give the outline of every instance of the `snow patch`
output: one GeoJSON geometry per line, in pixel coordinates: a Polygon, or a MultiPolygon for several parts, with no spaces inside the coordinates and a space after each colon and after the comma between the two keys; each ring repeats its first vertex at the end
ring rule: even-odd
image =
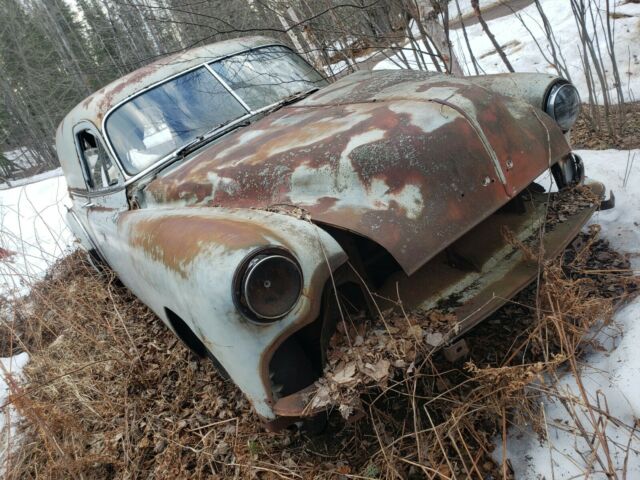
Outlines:
{"type": "Polygon", "coordinates": [[[28,354],[24,352],[12,357],[6,358],[0,358],[0,406],[4,406],[1,410],[0,415],[0,475],[6,466],[4,460],[6,454],[8,449],[13,447],[17,441],[15,429],[17,416],[12,406],[6,405],[11,391],[9,386],[10,382],[19,380],[22,370],[29,360],[28,354]]]}
{"type": "Polygon", "coordinates": [[[15,254],[0,261],[0,294],[24,294],[28,292],[29,284],[42,277],[49,266],[68,251],[73,239],[64,221],[65,205],[68,200],[65,178],[61,175],[45,178],[53,174],[48,173],[43,180],[8,189],[0,190],[0,247],[15,254]]]}
{"type": "MultiPolygon", "coordinates": [[[[640,331],[640,297],[636,299],[614,315],[614,326],[597,338],[609,349],[602,352],[594,352],[581,359],[582,381],[592,404],[601,403],[621,425],[611,421],[607,424],[608,447],[616,474],[621,475],[626,468],[626,478],[640,478],[640,424],[633,430],[640,416],[640,331]],[[627,456],[627,444],[631,447],[627,456]]],[[[575,423],[561,402],[548,399],[544,401],[545,416],[548,423],[549,441],[540,442],[535,433],[529,429],[510,430],[507,440],[507,457],[514,469],[516,478],[539,479],[559,479],[582,478],[587,470],[587,461],[579,454],[589,455],[591,450],[575,427],[575,423]]],[[[603,182],[607,188],[614,191],[617,201],[614,209],[596,213],[589,223],[599,223],[602,227],[600,235],[619,251],[630,253],[632,269],[640,270],[640,150],[626,151],[609,150],[593,151],[576,151],[582,157],[587,175],[595,180],[603,182]],[[638,159],[631,167],[634,156],[638,159]]],[[[560,380],[559,390],[567,395],[581,397],[575,376],[568,374],[560,380]]],[[[576,414],[589,431],[590,420],[585,412],[578,408],[576,414]]],[[[590,478],[606,478],[600,465],[596,463],[590,478]]],[[[494,456],[499,463],[503,460],[502,441],[498,440],[494,456]]],[[[602,458],[607,458],[599,447],[602,458]]]]}

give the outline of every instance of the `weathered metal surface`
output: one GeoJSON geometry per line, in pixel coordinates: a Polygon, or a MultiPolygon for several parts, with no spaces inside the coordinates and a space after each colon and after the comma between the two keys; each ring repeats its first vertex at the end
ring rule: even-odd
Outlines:
{"type": "Polygon", "coordinates": [[[419,76],[412,72],[372,72],[348,77],[294,105],[280,110],[248,127],[229,135],[150,183],[146,190],[149,204],[179,202],[184,204],[252,208],[266,208],[278,204],[292,204],[305,208],[314,220],[359,233],[385,247],[408,274],[412,273],[443,248],[506,203],[552,163],[570,152],[565,138],[549,117],[524,102],[502,96],[465,80],[441,76],[419,76]]]}
{"type": "Polygon", "coordinates": [[[332,237],[315,225],[287,215],[247,209],[204,208],[139,209],[122,212],[99,210],[90,212],[90,223],[97,226],[93,234],[100,239],[101,250],[107,261],[127,287],[170,326],[165,307],[177,313],[212,353],[250,400],[258,414],[267,419],[273,419],[271,386],[267,369],[272,355],[278,345],[292,333],[315,319],[319,314],[323,288],[330,273],[348,258],[332,237]],[[238,267],[246,257],[261,248],[279,246],[289,250],[298,260],[304,279],[302,296],[292,311],[273,324],[257,325],[245,319],[235,306],[232,294],[233,275],[238,267]]]}
{"type": "Polygon", "coordinates": [[[289,395],[278,400],[274,405],[273,410],[276,415],[286,417],[305,417],[312,416],[324,410],[324,408],[311,409],[309,403],[310,399],[312,399],[317,387],[314,385],[310,385],[310,386],[291,395],[289,395]]]}
{"type": "Polygon", "coordinates": [[[506,73],[487,75],[466,77],[476,84],[505,95],[522,99],[539,109],[544,109],[543,103],[549,91],[554,84],[562,79],[560,76],[543,73],[532,73],[521,72],[517,73],[506,73]]]}
{"type": "MultiPolygon", "coordinates": [[[[450,361],[456,361],[468,352],[464,344],[455,340],[503,305],[531,282],[539,272],[537,262],[529,260],[514,246],[505,244],[504,248],[494,254],[493,262],[488,258],[481,271],[461,272],[456,276],[435,286],[440,280],[438,267],[428,263],[420,272],[410,277],[390,278],[387,286],[381,290],[381,297],[395,298],[398,291],[405,307],[432,309],[449,294],[459,306],[451,309],[458,322],[447,337],[453,343],[445,347],[446,335],[442,335],[443,342],[439,346],[450,361]],[[466,290],[461,296],[460,290],[466,290]]],[[[543,241],[544,261],[556,257],[576,236],[597,208],[595,204],[590,208],[585,208],[568,217],[561,223],[554,225],[553,229],[547,230],[543,241]]],[[[308,407],[315,392],[313,386],[303,390],[279,399],[274,406],[274,410],[278,415],[290,417],[302,417],[314,415],[319,412],[308,407]]],[[[538,206],[525,215],[516,223],[521,226],[514,234],[520,241],[532,235],[541,224],[546,212],[543,202],[537,202],[538,206]]],[[[595,182],[589,185],[598,196],[605,195],[602,184],[595,182]]],[[[481,246],[484,240],[480,231],[476,243],[481,246]]],[[[507,220],[502,223],[511,226],[516,224],[507,220]]]]}
{"type": "Polygon", "coordinates": [[[455,362],[463,358],[468,355],[470,350],[465,339],[460,339],[452,344],[443,348],[442,351],[446,359],[450,362],[455,362]]]}

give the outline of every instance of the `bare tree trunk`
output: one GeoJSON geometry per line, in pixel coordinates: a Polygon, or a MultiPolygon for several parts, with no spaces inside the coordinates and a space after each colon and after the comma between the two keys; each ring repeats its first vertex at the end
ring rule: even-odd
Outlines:
{"type": "Polygon", "coordinates": [[[440,64],[442,62],[446,69],[446,63],[444,58],[438,53],[434,51],[431,45],[432,43],[426,30],[420,21],[416,20],[415,21],[422,38],[422,41],[435,66],[436,70],[439,72],[444,72],[440,64]]]}
{"type": "Polygon", "coordinates": [[[539,0],[535,0],[535,4],[543,23],[544,30],[548,41],[552,56],[554,65],[559,74],[571,82],[571,76],[566,64],[566,61],[559,46],[550,23],[541,5],[539,0]]]}
{"type": "Polygon", "coordinates": [[[411,28],[408,26],[406,30],[413,52],[416,62],[416,64],[420,70],[428,71],[429,70],[423,56],[422,51],[415,39],[411,28]]]}
{"type": "Polygon", "coordinates": [[[433,44],[443,59],[446,67],[449,72],[455,75],[465,76],[461,66],[451,49],[451,45],[444,27],[438,20],[438,13],[429,0],[413,0],[417,14],[414,19],[425,28],[427,37],[431,40],[433,44]]]}
{"type": "MultiPolygon", "coordinates": [[[[610,4],[610,0],[606,0],[606,8],[605,12],[606,20],[605,41],[607,49],[612,65],[612,69],[614,77],[614,84],[616,89],[618,103],[621,107],[625,101],[622,87],[622,83],[618,68],[618,64],[615,52],[614,30],[612,26],[611,18],[612,14],[610,4]]],[[[624,120],[623,108],[619,108],[619,120],[622,124],[624,120]]]]}
{"type": "Polygon", "coordinates": [[[459,3],[459,0],[455,0],[456,6],[457,8],[459,21],[462,28],[463,34],[465,41],[466,46],[470,56],[476,75],[480,75],[479,66],[476,58],[472,50],[468,36],[467,32],[466,27],[462,18],[462,15],[459,3]]]}
{"type": "Polygon", "coordinates": [[[481,25],[483,30],[488,37],[501,58],[504,64],[509,72],[514,72],[514,70],[506,55],[504,51],[495,38],[495,37],[490,30],[487,24],[482,16],[479,4],[479,0],[471,0],[471,4],[474,10],[476,16],[481,25]]]}
{"type": "Polygon", "coordinates": [[[608,90],[608,84],[601,59],[595,49],[592,38],[590,37],[587,25],[587,8],[583,0],[571,0],[571,5],[574,12],[575,20],[577,24],[579,34],[583,47],[585,59],[588,55],[591,59],[602,91],[605,116],[605,121],[609,135],[613,135],[614,131],[610,116],[610,100],[608,90]]]}

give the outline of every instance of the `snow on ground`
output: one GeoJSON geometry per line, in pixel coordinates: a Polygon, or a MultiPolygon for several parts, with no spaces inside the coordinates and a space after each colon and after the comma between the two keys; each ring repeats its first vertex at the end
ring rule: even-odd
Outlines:
{"type": "MultiPolygon", "coordinates": [[[[594,352],[582,359],[582,381],[592,403],[606,405],[612,416],[623,422],[625,426],[616,426],[613,421],[608,423],[607,432],[614,467],[620,478],[626,469],[626,478],[640,478],[640,424],[636,425],[635,438],[630,442],[633,428],[640,419],[640,328],[640,297],[615,313],[614,324],[606,333],[612,337],[600,336],[599,340],[607,347],[605,351],[594,352]],[[628,458],[626,452],[629,444],[631,449],[628,458]]],[[[631,254],[632,269],[640,272],[640,150],[628,151],[605,150],[601,151],[576,151],[583,159],[588,177],[602,182],[616,195],[616,208],[596,213],[590,222],[602,225],[601,237],[608,240],[617,250],[631,254]]],[[[549,440],[541,443],[534,432],[529,429],[509,431],[507,442],[507,455],[514,469],[516,478],[531,479],[558,479],[581,478],[585,476],[586,463],[579,454],[589,455],[591,450],[579,433],[575,432],[575,423],[561,402],[548,400],[545,404],[545,416],[548,422],[549,440]]],[[[580,396],[575,376],[567,374],[560,381],[560,391],[578,397],[580,396]]],[[[578,409],[577,414],[588,431],[592,431],[589,417],[578,409]]],[[[597,465],[590,478],[604,478],[601,467],[597,465]]],[[[501,441],[497,441],[496,459],[501,462],[502,454],[501,441]]],[[[601,457],[606,458],[601,447],[601,457]]]]}
{"type": "MultiPolygon", "coordinates": [[[[0,258],[0,296],[22,295],[27,292],[30,283],[42,277],[48,267],[58,258],[68,251],[72,241],[72,237],[64,222],[64,205],[67,200],[66,182],[59,169],[24,180],[32,183],[7,189],[0,189],[0,247],[5,253],[0,258]],[[10,256],[6,256],[6,252],[14,252],[10,256]]],[[[20,372],[29,359],[27,353],[22,353],[10,358],[0,358],[0,408],[6,403],[9,391],[6,379],[9,374],[14,379],[19,378],[20,372]]],[[[16,417],[12,409],[8,407],[0,410],[0,470],[3,464],[2,459],[6,448],[15,442],[13,428],[16,417]],[[4,427],[11,424],[11,428],[4,427]]],[[[0,321],[4,321],[5,310],[0,309],[0,321]]]]}
{"type": "MultiPolygon", "coordinates": [[[[29,359],[28,354],[24,352],[9,358],[0,358],[0,408],[7,402],[7,398],[10,393],[6,378],[10,376],[14,379],[18,378],[22,369],[29,359]]],[[[16,415],[12,407],[8,406],[0,411],[0,474],[5,465],[1,460],[4,456],[6,450],[16,443],[15,432],[15,423],[16,415]],[[10,425],[10,428],[5,429],[5,425],[10,425]]]]}
{"type": "MultiPolygon", "coordinates": [[[[541,72],[557,74],[555,68],[545,60],[536,43],[542,47],[547,58],[552,58],[536,5],[532,4],[516,12],[487,22],[490,29],[503,49],[516,72],[541,72]]],[[[618,0],[615,4],[615,13],[613,21],[615,50],[625,100],[637,100],[640,94],[640,4],[623,4],[618,0]]],[[[588,101],[588,91],[583,67],[580,58],[580,45],[578,32],[569,0],[541,0],[542,7],[553,28],[556,39],[567,65],[571,79],[579,91],[584,101],[588,101]]],[[[466,28],[472,50],[481,68],[481,74],[503,73],[508,71],[479,23],[466,28]]],[[[461,28],[455,25],[450,34],[458,58],[469,75],[474,73],[461,28]]],[[[407,68],[401,55],[396,54],[376,65],[373,69],[407,68]]],[[[610,78],[608,91],[613,102],[616,98],[610,64],[604,44],[601,44],[602,55],[610,78]]],[[[412,68],[419,68],[410,44],[406,44],[403,51],[412,68]]],[[[603,28],[600,19],[596,19],[600,34],[600,42],[604,42],[603,28]]],[[[604,19],[604,0],[590,0],[601,6],[604,19]]],[[[457,9],[452,4],[452,22],[457,18],[457,9]]],[[[598,94],[597,103],[603,103],[602,95],[598,94]]],[[[419,49],[425,53],[424,45],[419,41],[419,49]]],[[[468,13],[469,7],[465,7],[463,14],[468,13]]],[[[469,3],[460,1],[461,7],[469,3]]]]}
{"type": "MultiPolygon", "coordinates": [[[[613,420],[607,423],[608,446],[616,478],[640,479],[640,446],[637,421],[640,415],[640,356],[637,351],[640,340],[640,302],[635,301],[618,312],[615,317],[616,323],[623,333],[615,339],[616,346],[613,350],[593,354],[584,360],[582,366],[582,382],[592,404],[599,404],[608,411],[615,420],[623,422],[624,426],[616,426],[613,420]]],[[[507,455],[514,469],[515,478],[528,479],[606,478],[600,465],[596,463],[590,475],[586,475],[587,463],[580,455],[589,456],[592,451],[576,428],[576,423],[561,402],[546,400],[545,405],[545,415],[548,424],[549,440],[541,443],[532,430],[511,430],[507,439],[507,455]]],[[[567,374],[560,382],[558,390],[567,396],[581,397],[575,377],[567,374]]],[[[576,413],[586,430],[591,433],[593,429],[589,416],[585,410],[577,406],[576,413]]],[[[501,442],[497,441],[498,448],[495,454],[497,460],[501,461],[501,442]]],[[[601,458],[606,460],[607,456],[601,446],[597,448],[601,458]]]]}
{"type": "Polygon", "coordinates": [[[640,273],[640,150],[623,151],[615,150],[603,150],[597,151],[579,150],[575,152],[582,157],[585,163],[586,176],[603,182],[608,190],[612,190],[616,198],[616,205],[614,209],[597,212],[592,219],[592,223],[597,223],[603,226],[602,236],[610,241],[611,245],[620,251],[630,253],[632,268],[640,273]]]}
{"type": "Polygon", "coordinates": [[[29,283],[40,278],[49,266],[64,253],[72,242],[72,238],[64,222],[65,203],[67,198],[66,183],[63,176],[55,176],[22,186],[0,190],[0,248],[15,253],[0,261],[0,294],[11,292],[19,294],[27,292],[29,283]]]}

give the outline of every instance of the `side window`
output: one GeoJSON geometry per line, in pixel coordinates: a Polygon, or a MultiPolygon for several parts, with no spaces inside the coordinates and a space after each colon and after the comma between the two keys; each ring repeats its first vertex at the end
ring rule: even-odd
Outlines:
{"type": "Polygon", "coordinates": [[[76,137],[78,144],[78,148],[86,175],[89,190],[98,190],[107,188],[117,184],[119,176],[117,166],[113,163],[101,141],[89,130],[82,130],[77,133],[76,137]]]}

